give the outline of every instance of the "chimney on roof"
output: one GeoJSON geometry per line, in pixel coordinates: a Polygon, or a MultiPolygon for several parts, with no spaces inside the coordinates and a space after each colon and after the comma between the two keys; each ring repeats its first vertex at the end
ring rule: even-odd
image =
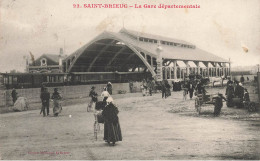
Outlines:
{"type": "Polygon", "coordinates": [[[60,48],[60,56],[64,55],[63,54],[63,48],[60,48]]]}
{"type": "Polygon", "coordinates": [[[61,68],[62,64],[62,60],[63,52],[63,48],[60,48],[59,59],[59,65],[61,68]]]}

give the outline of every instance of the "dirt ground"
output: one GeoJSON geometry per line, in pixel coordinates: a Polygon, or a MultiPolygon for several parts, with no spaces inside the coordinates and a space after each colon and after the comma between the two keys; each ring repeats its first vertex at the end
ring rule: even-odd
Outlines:
{"type": "MultiPolygon", "coordinates": [[[[0,121],[0,155],[1,159],[47,159],[51,160],[55,159],[59,160],[68,159],[79,160],[83,159],[90,160],[151,160],[202,159],[213,160],[230,159],[260,159],[259,142],[260,117],[259,113],[248,113],[245,109],[227,108],[224,102],[220,117],[213,117],[213,105],[202,107],[202,114],[198,115],[195,111],[194,106],[194,99],[182,101],[182,92],[172,92],[172,96],[166,99],[162,99],[160,92],[151,96],[142,97],[140,93],[117,95],[113,96],[120,111],[119,116],[123,138],[123,142],[117,142],[115,146],[110,146],[103,141],[103,124],[98,135],[98,140],[94,140],[93,129],[94,118],[93,113],[87,111],[86,107],[88,103],[65,106],[59,117],[43,117],[39,114],[40,110],[35,110],[22,112],[1,114],[0,121]],[[72,115],[71,119],[68,115],[72,115]]],[[[224,91],[221,89],[210,89],[209,92],[224,91]]]]}

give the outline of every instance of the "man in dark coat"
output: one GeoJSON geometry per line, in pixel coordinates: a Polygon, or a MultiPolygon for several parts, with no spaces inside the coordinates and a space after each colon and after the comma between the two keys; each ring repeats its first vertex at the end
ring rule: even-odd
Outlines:
{"type": "Polygon", "coordinates": [[[122,141],[122,137],[121,130],[119,122],[118,114],[119,112],[117,107],[113,104],[113,100],[112,97],[110,97],[106,100],[107,104],[102,113],[102,115],[104,119],[104,139],[109,145],[111,141],[113,144],[111,145],[115,145],[115,142],[120,141],[122,141]]]}
{"type": "Polygon", "coordinates": [[[15,89],[13,88],[11,95],[12,95],[13,105],[16,101],[17,99],[17,93],[15,89]]]}
{"type": "Polygon", "coordinates": [[[167,91],[166,86],[164,80],[160,82],[161,89],[162,93],[162,98],[166,98],[167,97],[166,94],[166,89],[167,91]]]}
{"type": "Polygon", "coordinates": [[[47,88],[44,88],[44,91],[42,92],[40,97],[42,101],[42,105],[43,117],[45,117],[46,116],[45,109],[47,109],[47,115],[49,115],[49,107],[50,93],[49,93],[47,88]]]}
{"type": "Polygon", "coordinates": [[[239,98],[243,99],[244,95],[244,88],[243,88],[241,83],[239,83],[236,88],[235,91],[235,96],[239,98]]]}
{"type": "Polygon", "coordinates": [[[204,94],[205,96],[204,88],[203,90],[203,85],[200,80],[197,84],[196,88],[197,94],[204,94]]]}
{"type": "Polygon", "coordinates": [[[190,81],[189,80],[188,86],[188,90],[190,95],[190,99],[192,99],[194,90],[194,86],[192,82],[190,81]]]}
{"type": "Polygon", "coordinates": [[[227,87],[226,90],[226,94],[225,94],[227,98],[227,102],[226,103],[227,107],[232,107],[233,105],[233,101],[232,100],[234,97],[234,91],[233,82],[230,82],[227,87]]]}
{"type": "Polygon", "coordinates": [[[241,76],[240,81],[243,85],[244,84],[244,80],[245,80],[242,74],[241,76]]]}
{"type": "Polygon", "coordinates": [[[166,97],[172,96],[171,95],[171,89],[170,91],[171,86],[169,84],[167,80],[164,80],[164,82],[166,90],[166,97]]]}

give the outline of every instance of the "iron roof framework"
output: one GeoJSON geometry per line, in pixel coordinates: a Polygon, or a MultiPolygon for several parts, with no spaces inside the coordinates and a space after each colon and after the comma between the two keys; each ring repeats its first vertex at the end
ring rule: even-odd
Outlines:
{"type": "MultiPolygon", "coordinates": [[[[122,29],[119,33],[109,32],[104,32],[66,58],[63,62],[63,66],[65,66],[65,70],[63,71],[70,72],[130,72],[130,71],[134,72],[137,68],[141,68],[145,71],[149,70],[153,77],[156,75],[156,71],[157,63],[156,61],[158,53],[156,51],[158,47],[158,42],[169,42],[169,43],[161,45],[163,49],[161,53],[163,61],[163,66],[167,66],[173,61],[190,61],[206,63],[227,63],[228,61],[224,59],[212,54],[202,50],[198,48],[194,45],[189,43],[185,44],[185,41],[178,41],[174,39],[163,39],[163,37],[155,37],[157,41],[148,39],[148,42],[140,41],[140,34],[139,34],[122,29]],[[173,45],[178,44],[178,47],[173,45]],[[187,44],[187,48],[185,48],[187,44]]],[[[146,34],[141,34],[142,38],[146,34]]]]}

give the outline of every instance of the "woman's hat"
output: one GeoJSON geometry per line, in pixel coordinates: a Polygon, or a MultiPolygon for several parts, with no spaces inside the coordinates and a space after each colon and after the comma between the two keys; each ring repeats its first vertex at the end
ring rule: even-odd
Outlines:
{"type": "Polygon", "coordinates": [[[54,88],[54,91],[58,91],[58,88],[54,88]]]}
{"type": "Polygon", "coordinates": [[[106,101],[108,103],[112,103],[113,102],[113,98],[112,97],[108,97],[106,101]]]}
{"type": "Polygon", "coordinates": [[[92,85],[91,89],[95,89],[94,85],[93,87],[92,85]]]}

